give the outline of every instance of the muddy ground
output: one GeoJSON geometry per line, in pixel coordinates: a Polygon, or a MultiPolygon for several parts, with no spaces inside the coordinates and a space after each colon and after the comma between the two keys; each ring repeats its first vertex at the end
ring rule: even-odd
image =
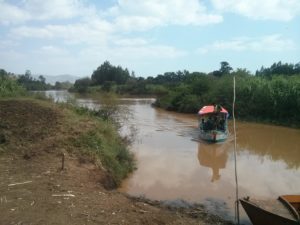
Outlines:
{"type": "Polygon", "coordinates": [[[207,213],[201,206],[186,208],[177,208],[148,200],[132,198],[114,190],[108,190],[104,188],[109,181],[109,177],[103,169],[97,167],[91,162],[74,153],[74,147],[68,143],[88,127],[89,122],[85,121],[81,124],[66,124],[66,110],[60,107],[31,100],[0,100],[0,221],[0,225],[32,225],[89,224],[204,224],[231,224],[207,213]],[[64,154],[64,167],[62,170],[62,162],[64,154]]]}

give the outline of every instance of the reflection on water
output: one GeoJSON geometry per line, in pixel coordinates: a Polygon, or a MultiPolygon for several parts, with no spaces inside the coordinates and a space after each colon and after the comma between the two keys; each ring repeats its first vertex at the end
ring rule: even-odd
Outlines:
{"type": "MultiPolygon", "coordinates": [[[[69,100],[70,99],[74,99],[75,97],[74,95],[64,90],[49,90],[44,92],[46,96],[51,98],[56,102],[65,102],[69,100]]],[[[42,91],[41,93],[43,93],[42,91]]]]}
{"type": "MultiPolygon", "coordinates": [[[[192,141],[198,140],[197,119],[195,115],[187,115],[168,112],[152,108],[148,105],[138,104],[133,107],[134,115],[134,122],[139,129],[138,136],[140,140],[131,147],[137,156],[138,168],[124,183],[120,190],[133,195],[142,195],[149,198],[161,200],[182,199],[191,202],[204,202],[210,210],[232,219],[234,212],[235,186],[233,152],[233,137],[231,136],[224,143],[211,144],[201,141],[192,141]]],[[[238,171],[240,191],[240,196],[248,195],[266,198],[273,198],[286,193],[299,193],[300,181],[300,131],[293,129],[268,125],[238,122],[237,126],[238,132],[238,171]]],[[[228,123],[231,131],[232,124],[228,123]]],[[[246,216],[241,212],[242,217],[246,216]]]]}
{"type": "Polygon", "coordinates": [[[209,143],[205,144],[200,144],[199,142],[198,147],[198,158],[200,165],[206,167],[211,168],[212,172],[211,182],[213,182],[219,180],[221,176],[220,171],[221,169],[225,169],[227,160],[228,158],[228,147],[229,147],[228,143],[226,144],[213,144],[209,143]]]}
{"type": "MultiPolygon", "coordinates": [[[[119,104],[128,106],[133,118],[126,122],[127,126],[123,128],[123,132],[129,127],[134,126],[137,132],[135,141],[131,147],[136,156],[138,169],[124,182],[119,190],[137,196],[144,196],[151,199],[164,200],[182,199],[187,201],[204,203],[213,212],[232,219],[234,212],[235,186],[233,152],[233,140],[231,135],[224,143],[210,144],[198,140],[197,115],[188,115],[169,112],[151,107],[152,99],[122,99],[119,104]]],[[[238,163],[239,196],[255,196],[265,198],[273,198],[283,194],[300,193],[300,130],[261,124],[237,122],[238,163]]],[[[92,107],[99,107],[99,102],[89,99],[79,99],[78,103],[92,107]]],[[[232,124],[229,122],[229,130],[232,131],[232,124]]]]}

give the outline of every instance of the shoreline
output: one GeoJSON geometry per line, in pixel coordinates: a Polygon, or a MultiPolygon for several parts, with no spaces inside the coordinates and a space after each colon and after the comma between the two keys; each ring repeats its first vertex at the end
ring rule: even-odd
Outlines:
{"type": "MultiPolygon", "coordinates": [[[[64,90],[75,95],[86,98],[101,98],[101,96],[106,95],[112,95],[119,98],[152,98],[157,100],[158,97],[154,95],[129,95],[131,94],[125,95],[127,94],[120,95],[116,93],[102,93],[98,92],[88,93],[83,94],[78,92],[69,92],[68,90],[64,90]]],[[[285,123],[281,121],[275,121],[267,119],[257,118],[253,118],[255,117],[247,116],[249,117],[237,118],[236,118],[238,121],[247,122],[259,123],[269,125],[279,126],[296,129],[300,129],[300,125],[295,125],[292,123],[285,123]]],[[[174,110],[171,110],[161,106],[155,102],[151,104],[153,107],[165,110],[171,112],[173,112],[183,114],[197,115],[197,112],[192,113],[186,112],[182,112],[174,110]]],[[[198,106],[200,107],[199,109],[202,107],[198,106]]]]}
{"type": "MultiPolygon", "coordinates": [[[[1,132],[4,138],[0,145],[1,170],[5,172],[1,175],[1,198],[5,198],[0,205],[0,209],[3,213],[0,222],[8,225],[14,221],[24,224],[49,224],[53,223],[62,224],[97,224],[101,223],[138,224],[233,224],[209,213],[199,206],[188,208],[177,208],[166,206],[160,202],[137,198],[120,193],[114,189],[116,175],[112,175],[115,168],[108,168],[100,153],[100,158],[95,157],[87,148],[94,148],[89,144],[94,135],[84,135],[97,127],[103,134],[100,141],[110,143],[107,138],[112,137],[106,133],[115,134],[109,124],[83,112],[77,112],[63,105],[58,105],[50,102],[25,98],[13,98],[8,100],[0,100],[1,132]],[[62,155],[64,155],[64,169],[62,169],[62,155]]],[[[120,140],[117,137],[113,137],[114,141],[120,140]]]]}

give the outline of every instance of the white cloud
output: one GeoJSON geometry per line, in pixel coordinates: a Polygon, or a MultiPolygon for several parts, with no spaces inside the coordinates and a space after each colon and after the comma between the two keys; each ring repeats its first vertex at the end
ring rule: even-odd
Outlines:
{"type": "Polygon", "coordinates": [[[163,0],[165,1],[158,0],[146,1],[124,0],[119,0],[117,5],[108,10],[116,18],[115,21],[116,24],[119,29],[128,30],[146,30],[156,26],[160,26],[172,24],[179,25],[204,25],[218,23],[222,22],[223,19],[222,16],[215,14],[211,14],[207,12],[206,7],[197,0],[191,0],[187,1],[183,0],[163,0]]]}
{"type": "Polygon", "coordinates": [[[60,48],[56,46],[48,45],[44,46],[43,46],[36,52],[41,54],[44,55],[55,55],[53,56],[61,55],[65,56],[69,53],[64,49],[60,48]]]}
{"type": "Polygon", "coordinates": [[[12,4],[4,1],[0,1],[0,12],[1,10],[0,19],[1,23],[6,25],[13,24],[21,24],[27,22],[31,20],[37,20],[68,19],[76,17],[88,17],[95,14],[95,8],[89,5],[83,3],[79,0],[46,0],[42,1],[38,0],[23,0],[25,1],[20,1],[16,4],[12,4]]]}
{"type": "Polygon", "coordinates": [[[283,21],[290,21],[295,17],[300,15],[300,1],[298,0],[251,0],[211,0],[214,7],[218,10],[226,12],[232,12],[254,19],[270,20],[283,21]]]}
{"type": "Polygon", "coordinates": [[[2,24],[9,24],[24,23],[33,20],[46,20],[69,19],[76,17],[82,18],[94,16],[101,12],[101,16],[107,18],[112,17],[115,25],[119,29],[128,31],[135,30],[146,30],[158,26],[171,24],[182,25],[205,25],[209,24],[220,23],[223,19],[221,15],[210,13],[207,10],[204,4],[197,0],[191,0],[187,1],[183,0],[156,0],[146,1],[124,0],[118,0],[114,6],[108,9],[97,12],[96,8],[84,1],[78,0],[46,0],[42,1],[38,0],[23,0],[13,4],[8,1],[0,1],[0,6],[1,12],[0,18],[2,24]]]}
{"type": "Polygon", "coordinates": [[[47,25],[43,27],[39,27],[23,26],[11,29],[10,36],[17,38],[29,38],[52,39],[59,39],[63,41],[67,44],[76,44],[80,43],[91,44],[96,44],[105,43],[108,37],[113,30],[111,26],[108,22],[101,20],[94,20],[90,22],[85,22],[66,25],[47,25]]]}
{"type": "Polygon", "coordinates": [[[0,40],[0,49],[9,49],[19,46],[20,43],[17,42],[12,40],[0,40]]]}
{"type": "Polygon", "coordinates": [[[146,60],[168,59],[172,59],[184,56],[187,54],[186,52],[171,46],[165,45],[158,45],[149,43],[145,40],[139,39],[141,40],[134,39],[132,40],[128,39],[123,40],[116,40],[117,45],[113,44],[109,46],[95,46],[84,49],[78,53],[78,58],[84,58],[91,59],[92,61],[96,60],[99,63],[104,60],[108,60],[118,64],[121,62],[129,62],[129,61],[137,63],[138,62],[142,62],[146,60]],[[132,42],[136,42],[137,41],[140,43],[137,45],[133,45],[132,42]],[[120,43],[122,44],[118,45],[120,43]]]}
{"type": "Polygon", "coordinates": [[[53,32],[51,32],[51,30],[46,27],[41,27],[43,28],[36,27],[22,26],[20,27],[19,27],[11,29],[9,37],[10,36],[16,38],[53,38],[54,36],[53,32]]]}
{"type": "MultiPolygon", "coordinates": [[[[26,55],[25,54],[18,51],[12,50],[7,50],[5,51],[0,51],[0,55],[1,63],[6,62],[16,62],[21,61],[25,59],[26,59],[26,55]]],[[[4,66],[0,66],[3,68],[4,68],[4,66]]],[[[5,63],[4,64],[5,66],[5,63]]]]}
{"type": "Polygon", "coordinates": [[[128,31],[134,30],[143,31],[150,29],[154,27],[159,26],[163,23],[162,22],[159,18],[142,16],[120,16],[116,18],[115,23],[117,29],[128,31]]]}
{"type": "Polygon", "coordinates": [[[121,39],[117,39],[113,42],[117,45],[122,46],[141,46],[145,45],[149,43],[147,40],[140,38],[119,38],[121,39]]]}
{"type": "Polygon", "coordinates": [[[272,35],[265,36],[252,38],[250,37],[240,37],[236,38],[226,41],[222,40],[216,41],[211,44],[202,47],[197,50],[200,53],[204,53],[202,54],[212,51],[258,51],[256,52],[265,51],[282,51],[294,49],[296,48],[296,44],[291,40],[286,38],[283,38],[282,35],[276,34],[272,35]]]}
{"type": "MultiPolygon", "coordinates": [[[[282,13],[280,20],[287,20],[294,17],[299,11],[295,0],[282,1],[274,0],[274,6],[267,0],[261,3],[261,10],[256,0],[251,1],[247,0],[242,1],[230,0],[226,1],[213,0],[214,11],[210,11],[205,5],[207,1],[193,0],[147,0],[143,1],[127,0],[112,0],[113,8],[100,8],[101,3],[94,4],[84,0],[46,0],[42,1],[34,0],[18,0],[14,1],[0,0],[0,25],[9,25],[3,28],[0,43],[0,49],[7,52],[7,58],[0,53],[1,60],[9,64],[19,65],[19,57],[30,54],[32,61],[23,61],[34,67],[39,64],[39,70],[66,71],[74,65],[74,71],[80,72],[95,68],[105,60],[109,60],[114,64],[120,64],[125,66],[138,67],[143,64],[153,68],[158,64],[171,64],[179,58],[183,62],[188,54],[183,48],[183,50],[169,44],[163,44],[159,42],[161,29],[155,30],[157,38],[153,37],[153,32],[142,33],[155,27],[182,26],[197,26],[221,23],[223,19],[221,13],[231,11],[255,18],[273,18],[278,13],[282,13]],[[270,11],[265,11],[268,5],[270,11]],[[291,12],[289,6],[294,6],[291,12]],[[257,15],[251,15],[257,10],[257,15]]],[[[227,40],[211,41],[212,43],[197,50],[203,53],[210,51],[280,51],[294,48],[296,44],[290,39],[277,34],[259,37],[241,37],[227,40]]],[[[163,43],[166,43],[168,37],[164,37],[163,43]]],[[[209,32],[202,35],[210,35],[209,32]]]]}
{"type": "Polygon", "coordinates": [[[86,7],[77,0],[53,0],[49,1],[31,0],[25,0],[24,3],[24,9],[32,15],[32,19],[39,19],[43,20],[48,19],[65,19],[74,17],[82,14],[86,9],[86,7]]]}
{"type": "Polygon", "coordinates": [[[158,59],[169,58],[167,59],[173,58],[177,58],[186,55],[186,52],[178,49],[174,47],[165,45],[146,45],[142,46],[129,46],[121,48],[116,49],[115,53],[113,53],[113,56],[120,59],[126,56],[131,59],[138,60],[154,59],[158,59]]]}
{"type": "Polygon", "coordinates": [[[30,17],[31,17],[29,13],[15,6],[2,1],[0,1],[0,24],[8,25],[12,23],[21,23],[26,21],[30,19],[30,17]]]}
{"type": "MultiPolygon", "coordinates": [[[[145,44],[139,47],[137,46],[91,46],[83,48],[79,51],[70,53],[67,49],[63,49],[53,45],[47,45],[43,46],[39,49],[26,54],[30,54],[30,61],[26,61],[26,56],[22,62],[26,62],[21,71],[29,68],[36,73],[43,73],[54,74],[69,73],[79,75],[90,75],[103,61],[108,60],[115,65],[122,65],[122,67],[127,67],[131,70],[146,62],[151,62],[150,65],[153,67],[156,64],[152,62],[156,60],[179,58],[178,57],[185,56],[185,52],[179,50],[173,47],[169,46],[145,44]]],[[[4,57],[4,64],[17,64],[20,60],[20,56],[15,53],[11,54],[6,53],[3,57],[9,56],[8,63],[4,57]]],[[[149,68],[148,71],[150,71],[154,68],[149,68]]],[[[2,58],[1,52],[0,54],[0,58],[2,58]]]]}

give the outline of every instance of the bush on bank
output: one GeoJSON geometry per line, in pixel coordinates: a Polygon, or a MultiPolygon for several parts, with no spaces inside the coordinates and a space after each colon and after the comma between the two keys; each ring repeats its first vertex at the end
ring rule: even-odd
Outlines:
{"type": "Polygon", "coordinates": [[[11,97],[20,96],[25,94],[25,89],[19,85],[18,84],[16,80],[8,75],[5,71],[1,69],[0,72],[0,97],[11,97]]]}
{"type": "MultiPolygon", "coordinates": [[[[103,107],[98,110],[93,110],[66,103],[60,103],[61,107],[70,109],[67,116],[68,120],[71,124],[80,124],[82,123],[89,124],[88,129],[83,132],[81,131],[78,137],[71,138],[70,142],[75,148],[81,156],[84,156],[93,161],[97,165],[105,170],[110,176],[112,178],[108,188],[114,188],[120,185],[122,180],[131,172],[135,169],[135,162],[133,154],[128,150],[128,143],[126,138],[122,138],[118,132],[119,125],[117,120],[115,118],[117,112],[113,111],[111,107],[103,107]]],[[[76,128],[80,130],[80,127],[76,128]]]]}

